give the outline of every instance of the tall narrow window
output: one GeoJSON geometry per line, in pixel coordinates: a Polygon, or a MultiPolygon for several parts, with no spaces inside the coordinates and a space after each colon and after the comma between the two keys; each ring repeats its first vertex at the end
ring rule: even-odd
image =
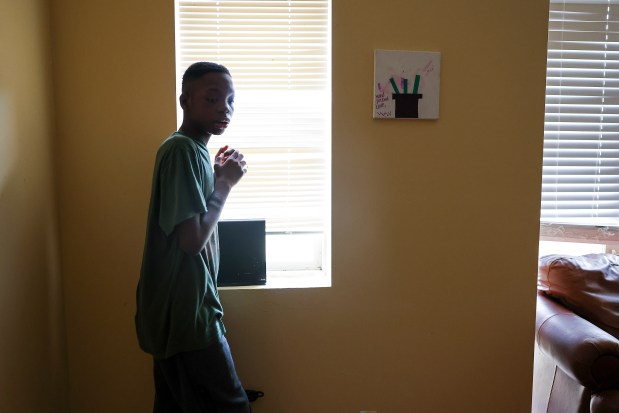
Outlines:
{"type": "Polygon", "coordinates": [[[192,1],[176,0],[177,53],[177,79],[194,61],[212,61],[225,65],[231,71],[236,91],[235,112],[231,125],[223,136],[213,138],[214,145],[226,143],[243,151],[248,162],[248,173],[233,191],[225,207],[223,219],[265,219],[267,234],[267,271],[327,271],[330,209],[330,6],[328,0],[260,1],[192,1]]]}
{"type": "Polygon", "coordinates": [[[619,227],[619,5],[616,0],[587,0],[573,1],[553,0],[550,4],[543,173],[541,218],[542,236],[577,240],[605,243],[605,238],[598,228],[619,227]]]}

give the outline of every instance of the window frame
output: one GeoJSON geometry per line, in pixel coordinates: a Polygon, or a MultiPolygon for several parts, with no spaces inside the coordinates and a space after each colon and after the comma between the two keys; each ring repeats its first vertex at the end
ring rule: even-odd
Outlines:
{"type": "MultiPolygon", "coordinates": [[[[331,0],[325,0],[327,11],[327,18],[326,41],[323,45],[327,50],[327,67],[326,84],[323,92],[325,100],[324,105],[329,108],[324,110],[324,127],[322,155],[324,166],[324,188],[322,192],[322,231],[302,230],[294,231],[286,229],[267,230],[267,286],[259,288],[319,287],[331,285],[331,191],[330,187],[331,179],[331,104],[330,100],[331,82],[331,0]],[[311,236],[311,234],[319,234],[320,242],[308,253],[306,258],[293,262],[280,259],[277,263],[269,259],[273,257],[272,251],[276,249],[268,245],[274,244],[274,240],[283,236],[293,241],[294,237],[311,236]]],[[[175,59],[177,70],[177,97],[181,91],[181,78],[185,68],[181,64],[181,53],[180,6],[183,0],[174,0],[176,42],[175,59]]],[[[243,78],[237,83],[234,67],[223,59],[205,58],[193,60],[203,60],[214,61],[225,65],[231,70],[237,92],[237,112],[226,135],[230,135],[236,123],[234,119],[239,117],[239,95],[243,94],[243,78]]],[[[263,219],[263,216],[242,216],[226,214],[232,208],[225,208],[221,219],[263,219]]],[[[239,4],[260,3],[250,1],[216,2],[198,1],[190,2],[195,4],[234,3],[239,4]]],[[[264,4],[274,4],[281,5],[294,3],[294,1],[268,1],[264,4]]],[[[182,112],[177,100],[177,119],[179,126],[182,121],[182,112]]],[[[232,193],[227,204],[234,202],[235,192],[239,192],[236,187],[232,193]]],[[[251,157],[247,155],[250,172],[252,167],[251,157]]],[[[320,3],[317,1],[305,0],[305,4],[320,3]]],[[[216,140],[208,146],[216,145],[224,140],[216,140]]],[[[242,152],[247,153],[242,145],[236,145],[242,152]]],[[[304,91],[292,91],[297,96],[304,91]]],[[[239,185],[243,184],[248,179],[244,178],[239,185]]],[[[209,152],[215,152],[212,147],[209,152]]]]}
{"type": "MultiPolygon", "coordinates": [[[[605,221],[593,222],[593,218],[588,218],[568,217],[564,220],[559,217],[552,219],[544,218],[544,206],[542,202],[541,208],[542,213],[540,217],[540,243],[548,241],[553,241],[573,243],[598,244],[605,245],[606,252],[613,252],[619,249],[619,216],[614,219],[606,219],[605,221]]],[[[547,101],[544,139],[545,153],[547,149],[561,139],[560,138],[548,139],[547,136],[554,132],[553,127],[561,128],[560,120],[561,115],[560,108],[558,117],[557,112],[548,110],[549,100],[552,104],[561,105],[562,99],[563,83],[560,82],[560,87],[554,86],[555,90],[559,90],[559,102],[552,102],[553,98],[549,95],[550,73],[553,68],[560,67],[560,71],[564,70],[563,63],[568,61],[563,58],[563,50],[567,50],[565,54],[569,56],[573,50],[563,49],[552,50],[551,48],[552,32],[552,22],[553,4],[559,4],[563,5],[563,12],[567,4],[576,4],[585,7],[590,4],[592,8],[601,5],[608,5],[608,12],[605,18],[609,20],[611,4],[615,9],[614,16],[619,13],[619,1],[583,0],[578,1],[572,0],[550,0],[551,13],[549,15],[549,52],[548,56],[549,62],[547,72],[547,101]],[[550,64],[552,51],[556,57],[557,50],[561,52],[561,59],[554,59],[556,63],[550,64]],[[549,117],[554,120],[560,119],[557,122],[548,122],[549,117]],[[558,61],[560,66],[556,66],[558,61]]],[[[575,134],[585,123],[580,124],[571,119],[575,134]]],[[[548,181],[549,174],[543,174],[543,180],[548,181]]],[[[619,202],[619,195],[615,194],[614,202],[619,202]]],[[[603,113],[600,121],[600,125],[604,125],[603,113]]],[[[542,201],[544,200],[544,190],[542,187],[542,201]]],[[[571,112],[565,116],[569,119],[572,114],[571,112]]],[[[604,104],[602,104],[602,114],[604,111],[604,104]]],[[[574,49],[580,50],[577,45],[574,49]]],[[[566,94],[568,99],[572,96],[566,94]]],[[[560,159],[558,154],[555,159],[560,159]]],[[[608,24],[605,30],[609,30],[608,24]]],[[[560,42],[564,42],[562,36],[560,42]]],[[[579,67],[578,63],[573,67],[579,67]]],[[[545,167],[549,162],[545,161],[545,167]]],[[[554,79],[555,85],[558,81],[554,79]]],[[[590,203],[596,202],[592,199],[590,203]]],[[[577,59],[572,61],[580,62],[577,59]]],[[[587,42],[583,38],[583,43],[587,42]]],[[[557,38],[553,40],[557,43],[557,38]]],[[[587,62],[584,58],[582,62],[587,62]]],[[[581,64],[586,67],[586,63],[581,64]]],[[[599,129],[603,131],[603,126],[599,129]]],[[[587,69],[592,71],[595,69],[587,69]]]]}

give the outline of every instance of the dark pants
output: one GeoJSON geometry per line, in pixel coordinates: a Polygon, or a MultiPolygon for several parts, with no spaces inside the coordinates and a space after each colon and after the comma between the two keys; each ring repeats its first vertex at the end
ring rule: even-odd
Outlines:
{"type": "Polygon", "coordinates": [[[155,400],[153,413],[250,413],[249,401],[237,375],[226,338],[222,338],[211,343],[206,349],[196,351],[180,353],[166,359],[154,360],[155,400]]]}

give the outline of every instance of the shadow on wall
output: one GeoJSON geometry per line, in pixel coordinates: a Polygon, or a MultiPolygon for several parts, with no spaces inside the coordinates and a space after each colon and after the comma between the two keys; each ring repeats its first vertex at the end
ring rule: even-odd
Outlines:
{"type": "Polygon", "coordinates": [[[15,137],[13,121],[14,116],[12,115],[13,107],[11,103],[9,94],[4,91],[0,91],[0,199],[16,157],[15,153],[16,149],[14,141],[15,137]]]}
{"type": "Polygon", "coordinates": [[[33,94],[22,100],[13,90],[0,90],[0,328],[4,334],[0,344],[0,390],[0,411],[40,411],[45,405],[52,411],[61,411],[65,401],[66,362],[62,297],[57,236],[58,236],[52,177],[49,125],[44,106],[37,105],[37,98],[33,94]]]}

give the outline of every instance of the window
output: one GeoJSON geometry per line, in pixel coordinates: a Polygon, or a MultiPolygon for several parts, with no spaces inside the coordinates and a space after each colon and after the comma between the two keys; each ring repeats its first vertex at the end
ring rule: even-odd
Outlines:
{"type": "MultiPolygon", "coordinates": [[[[192,1],[176,0],[177,61],[177,88],[180,92],[180,78],[187,66],[196,61],[212,61],[225,65],[231,71],[236,90],[234,119],[222,138],[217,138],[215,145],[227,143],[242,150],[248,162],[248,173],[233,191],[227,202],[222,219],[265,219],[267,235],[267,269],[269,277],[279,271],[301,271],[305,274],[314,270],[324,274],[328,271],[330,219],[330,7],[329,0],[259,1],[192,1]]],[[[179,119],[183,115],[179,107],[179,119]]]]}
{"type": "Polygon", "coordinates": [[[614,249],[619,241],[619,2],[615,0],[551,0],[550,7],[547,70],[547,77],[540,240],[605,244],[614,249]]]}

